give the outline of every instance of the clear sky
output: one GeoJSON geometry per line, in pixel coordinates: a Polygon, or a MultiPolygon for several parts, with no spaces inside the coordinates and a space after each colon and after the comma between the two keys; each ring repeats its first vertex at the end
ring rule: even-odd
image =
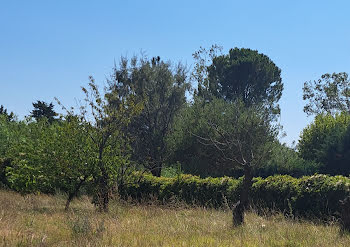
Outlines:
{"type": "Polygon", "coordinates": [[[75,99],[82,99],[80,87],[88,83],[88,76],[93,75],[101,86],[105,78],[111,71],[114,61],[118,61],[121,55],[133,56],[143,50],[150,56],[159,56],[164,59],[183,62],[190,66],[193,62],[191,54],[201,46],[208,47],[213,44],[223,45],[225,54],[232,47],[255,49],[269,56],[281,69],[285,88],[280,102],[282,111],[280,120],[287,135],[282,141],[290,144],[294,140],[298,140],[300,132],[312,119],[303,113],[302,86],[305,81],[317,78],[324,73],[341,72],[350,72],[350,1],[346,0],[300,0],[212,1],[179,1],[131,1],[106,1],[30,0],[0,0],[0,103],[21,118],[32,110],[32,102],[39,100],[50,102],[57,96],[66,106],[76,106],[75,99]]]}

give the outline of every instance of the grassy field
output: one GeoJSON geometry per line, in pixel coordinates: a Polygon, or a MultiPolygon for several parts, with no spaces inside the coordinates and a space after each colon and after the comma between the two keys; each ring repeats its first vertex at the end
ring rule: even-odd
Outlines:
{"type": "Polygon", "coordinates": [[[59,196],[33,195],[24,197],[16,193],[0,190],[0,246],[350,246],[350,235],[339,235],[339,228],[336,224],[324,225],[307,222],[289,220],[280,215],[265,218],[252,213],[246,214],[247,223],[244,227],[231,228],[231,215],[229,211],[223,211],[199,208],[173,207],[158,206],[154,205],[142,206],[120,204],[115,202],[111,204],[110,212],[106,214],[97,213],[86,197],[73,201],[70,212],[64,212],[64,198],[59,196]]]}

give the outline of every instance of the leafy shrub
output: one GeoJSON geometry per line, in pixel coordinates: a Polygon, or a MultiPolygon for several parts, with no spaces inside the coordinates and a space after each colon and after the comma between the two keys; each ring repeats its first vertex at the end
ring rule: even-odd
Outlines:
{"type": "Polygon", "coordinates": [[[254,179],[253,187],[252,189],[251,196],[254,204],[260,207],[264,208],[268,208],[280,211],[284,211],[289,212],[291,204],[297,199],[299,190],[299,179],[286,175],[278,175],[274,176],[270,176],[264,179],[260,178],[254,179]]]}
{"type": "MultiPolygon", "coordinates": [[[[295,216],[310,217],[337,216],[340,209],[340,200],[344,199],[349,194],[350,184],[350,178],[341,176],[332,176],[316,174],[312,176],[305,176],[300,178],[296,178],[286,175],[278,175],[265,178],[254,178],[250,199],[252,204],[260,208],[266,208],[280,211],[288,213],[292,212],[295,216]]],[[[242,178],[234,179],[227,177],[202,179],[196,176],[182,174],[174,178],[155,177],[148,174],[142,175],[138,174],[134,174],[120,192],[120,195],[125,199],[129,198],[141,202],[155,199],[163,203],[168,203],[173,197],[188,204],[215,208],[224,207],[226,204],[231,205],[239,199],[239,195],[242,178]]]]}
{"type": "Polygon", "coordinates": [[[312,123],[307,127],[302,132],[298,146],[299,152],[302,158],[324,164],[320,172],[332,175],[350,175],[350,153],[349,149],[350,145],[350,114],[346,112],[343,112],[334,116],[327,114],[323,114],[317,115],[313,123],[312,123]]]}
{"type": "Polygon", "coordinates": [[[73,236],[86,235],[84,236],[91,234],[93,231],[92,225],[88,216],[77,216],[72,220],[70,221],[71,225],[71,228],[73,236]]]}
{"type": "Polygon", "coordinates": [[[309,160],[304,160],[294,149],[287,146],[276,141],[273,146],[271,152],[270,158],[264,166],[260,167],[256,174],[262,177],[266,177],[278,174],[283,175],[289,175],[294,177],[298,177],[310,175],[314,174],[319,172],[321,168],[319,163],[309,160]]]}
{"type": "Polygon", "coordinates": [[[181,169],[181,165],[178,161],[177,163],[169,166],[165,166],[162,168],[161,175],[163,177],[175,177],[183,173],[183,171],[181,169]]]}
{"type": "Polygon", "coordinates": [[[298,196],[295,201],[295,210],[300,214],[311,214],[317,216],[317,217],[325,215],[334,215],[339,213],[340,207],[340,200],[343,200],[349,193],[350,184],[350,180],[348,177],[338,176],[330,176],[318,174],[308,177],[304,177],[299,180],[299,191],[298,196]]]}
{"type": "Polygon", "coordinates": [[[227,199],[231,201],[239,195],[237,193],[237,187],[241,180],[233,179],[228,177],[214,178],[207,177],[209,178],[202,179],[197,176],[194,176],[186,174],[181,174],[174,178],[156,177],[148,174],[140,175],[134,174],[131,178],[130,176],[128,183],[120,193],[123,198],[131,198],[140,201],[145,201],[156,198],[158,200],[165,203],[173,198],[176,198],[189,204],[216,207],[221,207],[227,199]]]}

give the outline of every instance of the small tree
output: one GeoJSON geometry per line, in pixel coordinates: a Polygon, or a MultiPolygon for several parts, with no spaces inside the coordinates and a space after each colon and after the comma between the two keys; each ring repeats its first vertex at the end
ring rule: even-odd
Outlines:
{"type": "Polygon", "coordinates": [[[53,193],[55,188],[52,178],[47,172],[47,167],[51,166],[52,159],[51,158],[52,149],[53,145],[51,145],[54,140],[53,136],[54,130],[54,126],[50,126],[47,121],[47,119],[42,119],[37,122],[34,122],[29,119],[29,120],[19,122],[10,129],[11,140],[5,155],[11,161],[11,165],[6,168],[7,179],[11,188],[22,193],[23,194],[36,192],[53,193]]]}
{"type": "Polygon", "coordinates": [[[51,127],[55,130],[50,137],[52,139],[46,142],[49,147],[50,145],[50,152],[46,154],[50,157],[50,162],[44,168],[46,173],[50,178],[55,187],[67,193],[68,196],[66,201],[65,210],[68,210],[71,202],[74,198],[78,196],[80,189],[86,184],[91,182],[96,173],[96,164],[93,149],[93,144],[91,139],[86,134],[90,127],[86,123],[82,123],[77,116],[69,115],[65,116],[65,120],[51,127]]]}
{"type": "Polygon", "coordinates": [[[97,171],[95,179],[98,190],[96,194],[97,198],[97,203],[99,207],[100,211],[108,211],[108,207],[111,189],[118,176],[125,174],[125,170],[129,164],[128,160],[125,156],[128,150],[127,141],[122,130],[129,124],[132,117],[138,113],[140,109],[140,105],[136,105],[132,95],[122,95],[115,92],[107,92],[104,96],[100,94],[99,90],[92,77],[90,77],[90,82],[88,88],[83,87],[82,89],[85,94],[85,99],[86,105],[81,106],[80,111],[80,115],[84,123],[90,127],[86,129],[86,134],[91,138],[93,145],[93,150],[96,155],[97,171]],[[119,102],[112,106],[108,101],[119,102]]]}
{"type": "Polygon", "coordinates": [[[304,108],[304,112],[310,115],[317,115],[323,113],[328,113],[332,115],[336,113],[342,112],[346,112],[350,113],[350,81],[346,72],[339,73],[327,74],[322,75],[320,79],[313,81],[309,81],[304,83],[303,92],[303,100],[308,101],[304,108]]]}
{"type": "Polygon", "coordinates": [[[311,160],[322,164],[321,172],[336,175],[350,175],[350,154],[349,150],[350,136],[350,114],[343,112],[332,116],[330,113],[317,115],[313,123],[312,123],[303,130],[301,134],[298,146],[299,152],[302,157],[307,160],[311,160]]]}
{"type": "Polygon", "coordinates": [[[240,200],[236,204],[233,210],[233,218],[235,226],[243,223],[244,219],[244,212],[249,206],[249,196],[252,184],[252,179],[256,168],[260,167],[269,156],[272,146],[277,134],[278,126],[272,126],[268,117],[268,113],[259,107],[246,107],[242,101],[237,101],[229,103],[222,100],[218,100],[214,99],[213,101],[204,105],[203,109],[196,118],[199,119],[199,124],[205,125],[210,133],[205,136],[200,136],[190,131],[191,134],[196,136],[203,145],[209,145],[215,147],[220,154],[222,159],[231,163],[232,167],[238,167],[244,171],[244,177],[240,195],[240,200]]]}
{"type": "Polygon", "coordinates": [[[9,147],[5,154],[12,162],[6,169],[10,185],[14,189],[24,194],[35,192],[53,193],[57,189],[67,193],[68,196],[65,209],[68,210],[70,203],[78,194],[80,189],[86,182],[90,181],[95,173],[95,161],[90,138],[85,133],[87,126],[80,122],[78,118],[69,114],[64,121],[57,122],[50,124],[46,118],[41,119],[35,122],[31,121],[27,122],[17,123],[9,129],[11,140],[9,147]]]}

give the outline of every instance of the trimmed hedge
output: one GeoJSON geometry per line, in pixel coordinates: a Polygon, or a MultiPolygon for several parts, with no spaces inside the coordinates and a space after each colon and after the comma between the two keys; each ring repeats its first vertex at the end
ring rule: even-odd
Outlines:
{"type": "Polygon", "coordinates": [[[228,201],[232,201],[233,199],[238,197],[238,187],[241,181],[239,180],[232,179],[228,177],[216,178],[210,178],[200,179],[199,177],[190,175],[181,175],[175,178],[156,177],[147,174],[140,176],[132,176],[120,192],[121,196],[125,198],[131,198],[140,201],[154,200],[155,199],[165,203],[173,199],[183,201],[189,204],[213,207],[221,207],[228,201]]]}
{"type": "MultiPolygon", "coordinates": [[[[341,176],[330,176],[318,174],[311,176],[307,176],[300,178],[296,178],[286,175],[277,175],[264,178],[254,178],[251,194],[251,203],[259,208],[265,208],[277,210],[287,213],[291,213],[296,216],[310,216],[314,217],[337,216],[340,209],[340,200],[343,200],[349,194],[350,184],[350,178],[341,176]]],[[[193,205],[218,208],[232,205],[239,197],[240,187],[244,178],[234,179],[227,177],[202,179],[196,176],[188,175],[180,175],[175,178],[155,177],[146,173],[145,175],[134,175],[128,179],[128,182],[120,190],[121,198],[142,201],[158,200],[164,204],[175,199],[193,205]]]]}

